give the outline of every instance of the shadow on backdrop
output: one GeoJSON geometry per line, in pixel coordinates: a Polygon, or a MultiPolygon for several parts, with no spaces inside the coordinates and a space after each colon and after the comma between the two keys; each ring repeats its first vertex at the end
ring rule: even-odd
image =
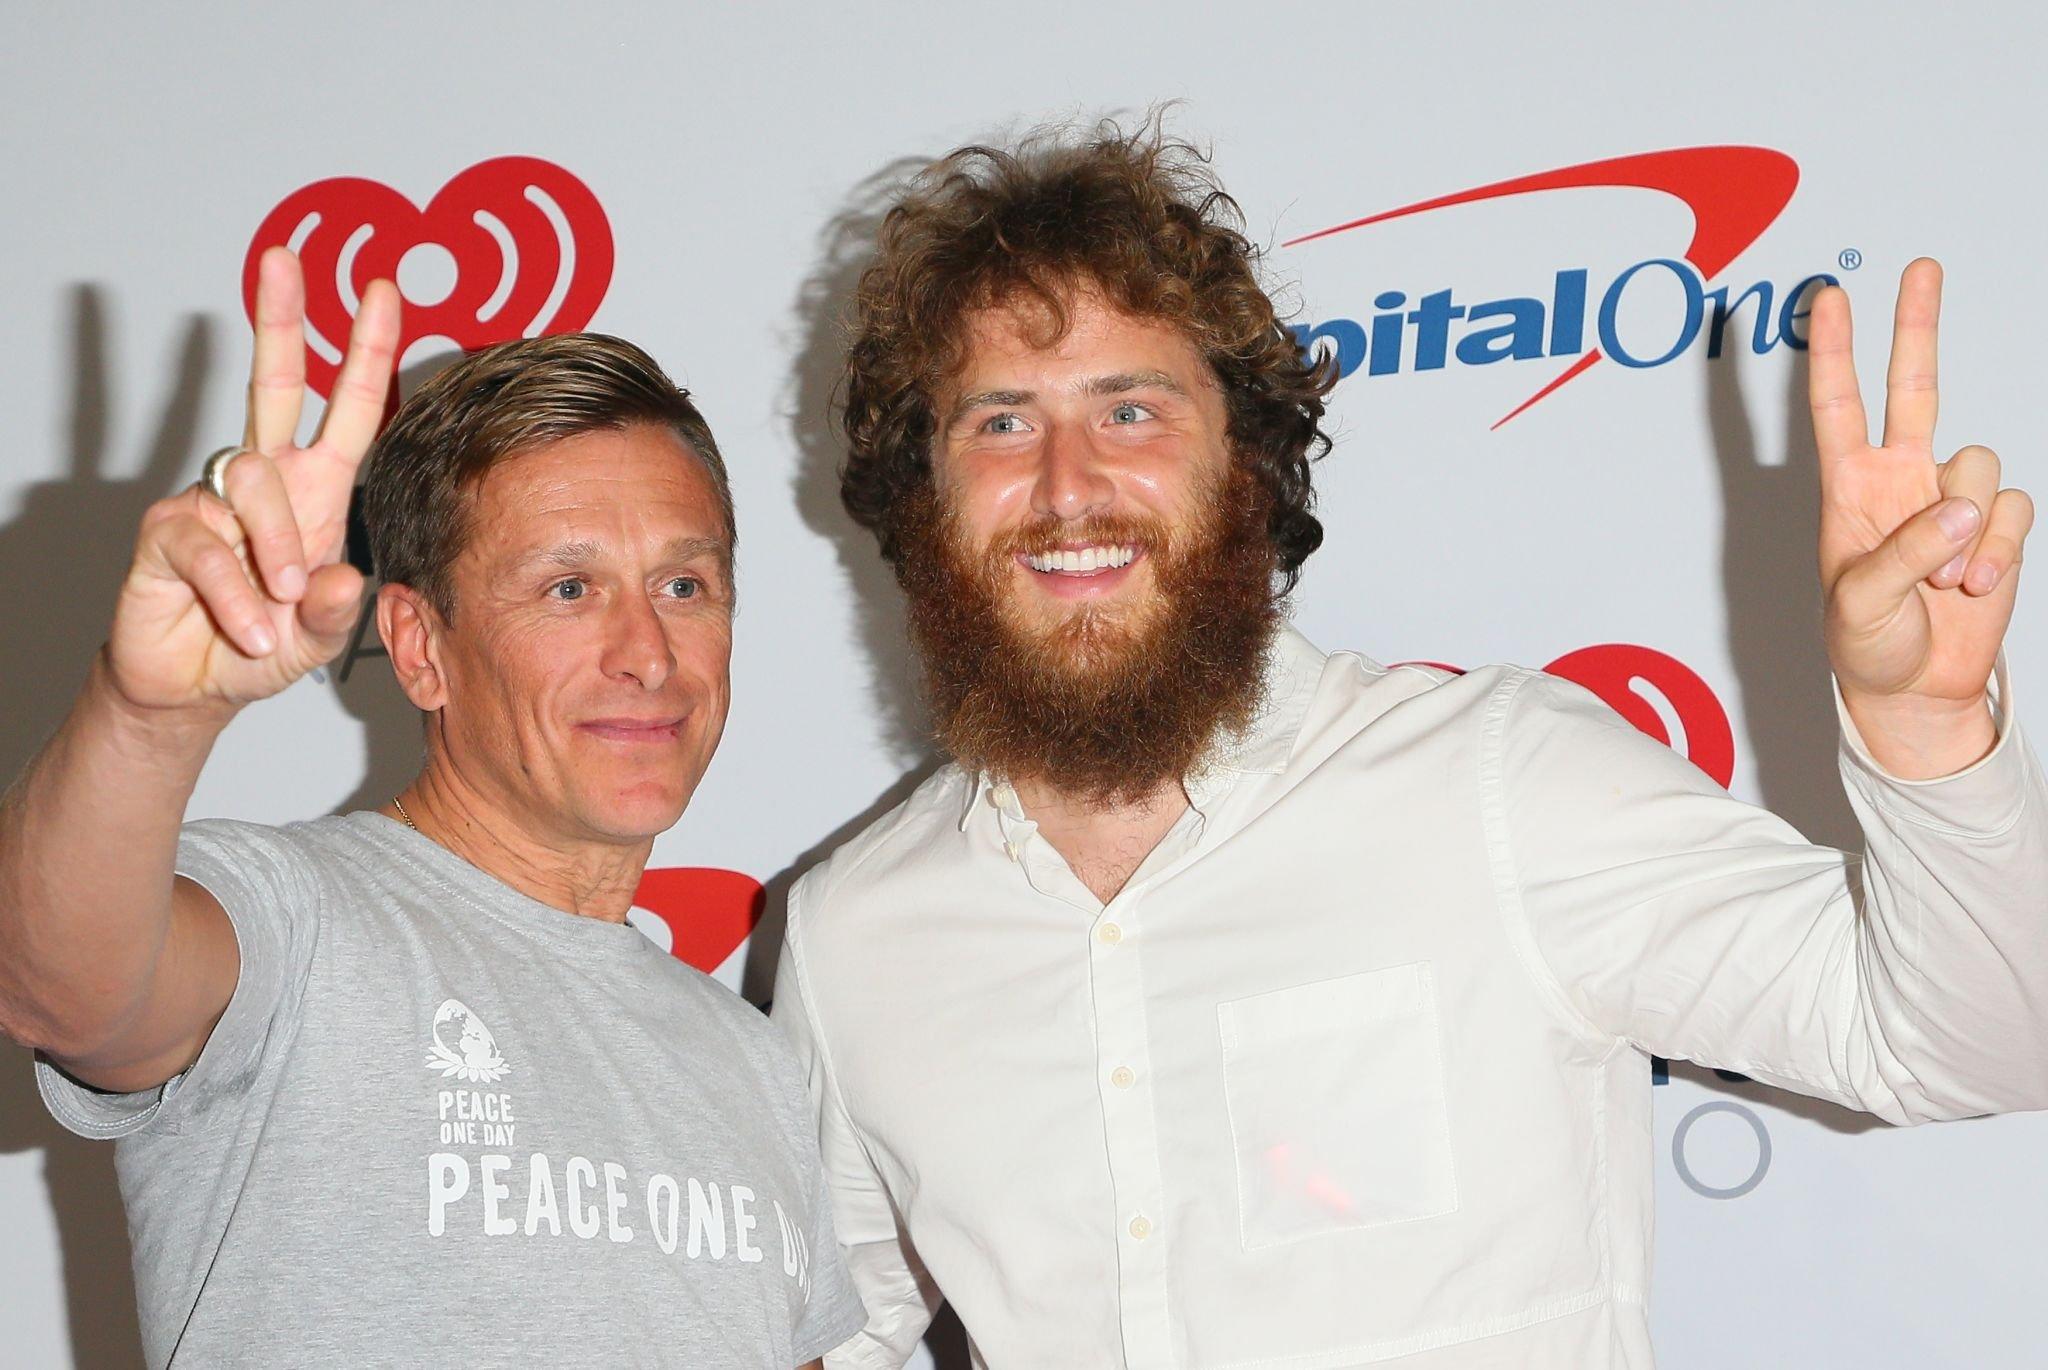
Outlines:
{"type": "MultiPolygon", "coordinates": [[[[184,482],[200,438],[196,430],[215,347],[209,320],[199,315],[186,320],[168,390],[139,471],[131,477],[115,474],[126,464],[108,448],[120,404],[134,400],[115,394],[108,361],[107,312],[99,286],[81,283],[71,290],[71,382],[68,467],[64,474],[26,489],[15,518],[0,529],[0,578],[16,588],[0,608],[0,633],[11,662],[0,674],[0,771],[10,781],[60,723],[103,640],[144,510],[184,482]]],[[[58,1236],[73,1361],[83,1370],[136,1366],[142,1361],[128,1238],[109,1145],[76,1138],[52,1122],[37,1095],[27,1054],[8,1045],[0,1056],[0,1153],[43,1152],[44,1175],[58,1236]]]]}
{"type": "MultiPolygon", "coordinates": [[[[1836,763],[1839,733],[1824,639],[1818,565],[1819,493],[1818,459],[1807,406],[1808,354],[1787,348],[1783,434],[1778,445],[1759,443],[1732,355],[1704,360],[1706,417],[1722,496],[1722,580],[1729,653],[1759,801],[1814,842],[1860,854],[1865,844],[1842,787],[1836,763]]],[[[1812,1120],[1840,1134],[1858,1133],[1884,1125],[1872,1116],[1791,1092],[1726,1080],[1710,1070],[1674,1064],[1674,1075],[1776,1112],[1812,1120]]]]}
{"type": "MultiPolygon", "coordinates": [[[[909,645],[901,593],[871,534],[854,524],[839,501],[839,469],[844,453],[831,408],[844,356],[844,322],[858,277],[871,258],[880,222],[907,177],[929,163],[926,157],[905,157],[893,161],[857,185],[820,234],[816,266],[803,282],[792,308],[793,357],[782,410],[799,457],[791,491],[804,525],[833,544],[854,612],[857,644],[869,672],[866,700],[889,751],[908,771],[861,812],[812,845],[788,868],[768,880],[765,912],[746,949],[741,993],[758,1005],[770,1002],[791,885],[803,873],[907,797],[940,763],[921,699],[919,674],[909,645]]],[[[970,1362],[966,1333],[950,1309],[942,1307],[923,1343],[938,1370],[965,1370],[970,1362]]]]}
{"type": "Polygon", "coordinates": [[[791,313],[792,358],[781,409],[799,458],[790,488],[804,526],[833,544],[853,612],[858,652],[869,674],[866,702],[889,752],[909,770],[863,810],[804,851],[790,867],[766,881],[767,899],[763,917],[748,946],[741,992],[756,1004],[770,1000],[790,887],[798,877],[908,796],[940,763],[922,701],[917,668],[910,648],[901,593],[871,534],[854,523],[839,499],[839,469],[845,454],[832,407],[844,357],[845,322],[859,275],[871,259],[880,222],[906,178],[927,164],[925,158],[904,156],[861,181],[819,235],[817,263],[801,285],[791,313]]]}
{"type": "Polygon", "coordinates": [[[840,502],[838,473],[845,454],[831,408],[844,356],[844,321],[859,275],[872,257],[875,236],[886,210],[908,177],[928,163],[925,157],[905,157],[893,161],[854,187],[843,210],[828,221],[820,236],[817,264],[802,285],[793,307],[794,355],[783,413],[799,455],[791,490],[804,525],[834,545],[854,608],[859,645],[870,670],[868,699],[889,748],[907,767],[921,764],[936,756],[929,721],[921,702],[919,674],[909,647],[902,597],[890,569],[880,556],[873,536],[853,523],[840,502]]]}
{"type": "Polygon", "coordinates": [[[1837,768],[1838,727],[1825,648],[1817,550],[1820,508],[1818,462],[1806,399],[1808,368],[1805,352],[1791,352],[1785,385],[1785,420],[1780,463],[1770,464],[1751,423],[1738,372],[1727,357],[1706,362],[1706,415],[1723,498],[1722,578],[1728,640],[1758,792],[1764,805],[1793,824],[1811,841],[1860,852],[1862,836],[1843,791],[1837,768]]]}

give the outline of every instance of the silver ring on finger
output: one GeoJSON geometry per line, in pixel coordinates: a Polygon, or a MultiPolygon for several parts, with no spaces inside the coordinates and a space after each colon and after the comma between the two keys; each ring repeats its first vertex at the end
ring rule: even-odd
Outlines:
{"type": "Polygon", "coordinates": [[[217,449],[207,457],[202,467],[199,484],[224,504],[231,504],[225,481],[228,466],[248,449],[238,444],[217,449]]]}

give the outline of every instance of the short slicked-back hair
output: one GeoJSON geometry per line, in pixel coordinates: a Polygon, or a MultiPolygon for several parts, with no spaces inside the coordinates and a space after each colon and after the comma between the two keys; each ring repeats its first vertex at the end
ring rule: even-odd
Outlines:
{"type": "Polygon", "coordinates": [[[737,548],[736,524],[727,471],[709,427],[690,399],[641,348],[616,337],[592,333],[565,333],[503,343],[472,354],[436,375],[402,404],[369,455],[361,503],[373,566],[379,578],[415,588],[447,619],[454,615],[451,568],[466,544],[474,488],[496,463],[576,435],[646,423],[668,428],[704,466],[720,507],[728,549],[737,548]]]}
{"type": "Polygon", "coordinates": [[[1270,504],[1268,531],[1286,591],[1323,536],[1313,508],[1310,463],[1331,445],[1320,425],[1335,366],[1304,356],[1257,277],[1258,251],[1244,235],[1242,214],[1217,181],[1202,151],[1166,136],[1156,115],[1129,133],[1113,124],[1040,132],[1010,149],[964,146],[919,172],[880,226],[876,255],[855,288],[850,346],[841,391],[848,456],[841,473],[841,497],[853,519],[876,534],[884,557],[900,570],[905,556],[903,514],[929,488],[939,392],[965,360],[967,316],[1019,300],[1043,307],[1050,322],[1048,345],[1065,333],[1067,305],[1077,288],[1093,289],[1125,313],[1176,327],[1210,364],[1225,400],[1231,448],[1262,484],[1270,504]]]}

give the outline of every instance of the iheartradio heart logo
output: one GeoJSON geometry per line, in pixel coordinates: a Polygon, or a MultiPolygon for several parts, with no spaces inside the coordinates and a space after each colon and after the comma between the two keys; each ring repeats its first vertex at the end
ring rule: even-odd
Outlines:
{"type": "MultiPolygon", "coordinates": [[[[1641,645],[1614,643],[1583,648],[1560,657],[1543,669],[1590,690],[1640,731],[1683,754],[1725,789],[1731,781],[1734,767],[1733,732],[1723,705],[1705,680],[1676,658],[1641,645]]],[[[1463,668],[1439,662],[1408,662],[1463,674],[1463,668]]]]}
{"type": "Polygon", "coordinates": [[[710,975],[747,939],[762,916],[767,896],[760,882],[742,873],[720,868],[680,867],[645,870],[627,920],[677,958],[710,975]]]}
{"type": "Polygon", "coordinates": [[[287,245],[301,257],[306,279],[308,384],[324,397],[329,395],[362,289],[379,276],[397,281],[405,301],[398,357],[422,338],[445,338],[466,352],[521,337],[579,330],[589,323],[607,292],[614,266],[614,243],[607,216],[591,189],[564,168],[538,158],[511,156],[482,161],[450,179],[423,209],[389,186],[362,177],[325,178],[291,193],[262,221],[249,245],[242,276],[245,311],[253,317],[259,258],[269,246],[287,245]]]}

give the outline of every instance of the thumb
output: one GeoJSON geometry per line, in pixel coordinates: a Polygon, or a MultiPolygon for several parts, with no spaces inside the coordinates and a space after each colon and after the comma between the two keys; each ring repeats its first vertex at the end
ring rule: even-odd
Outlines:
{"type": "Polygon", "coordinates": [[[343,648],[360,608],[364,581],[363,575],[346,561],[323,566],[312,572],[304,595],[296,607],[299,622],[313,648],[316,662],[328,661],[343,648]]]}
{"type": "Polygon", "coordinates": [[[1855,562],[1842,576],[1836,588],[1850,619],[1872,622],[1888,617],[1917,587],[1964,551],[1983,524],[1982,510],[1970,499],[1955,497],[1934,504],[1901,524],[1887,539],[1855,562]]]}

